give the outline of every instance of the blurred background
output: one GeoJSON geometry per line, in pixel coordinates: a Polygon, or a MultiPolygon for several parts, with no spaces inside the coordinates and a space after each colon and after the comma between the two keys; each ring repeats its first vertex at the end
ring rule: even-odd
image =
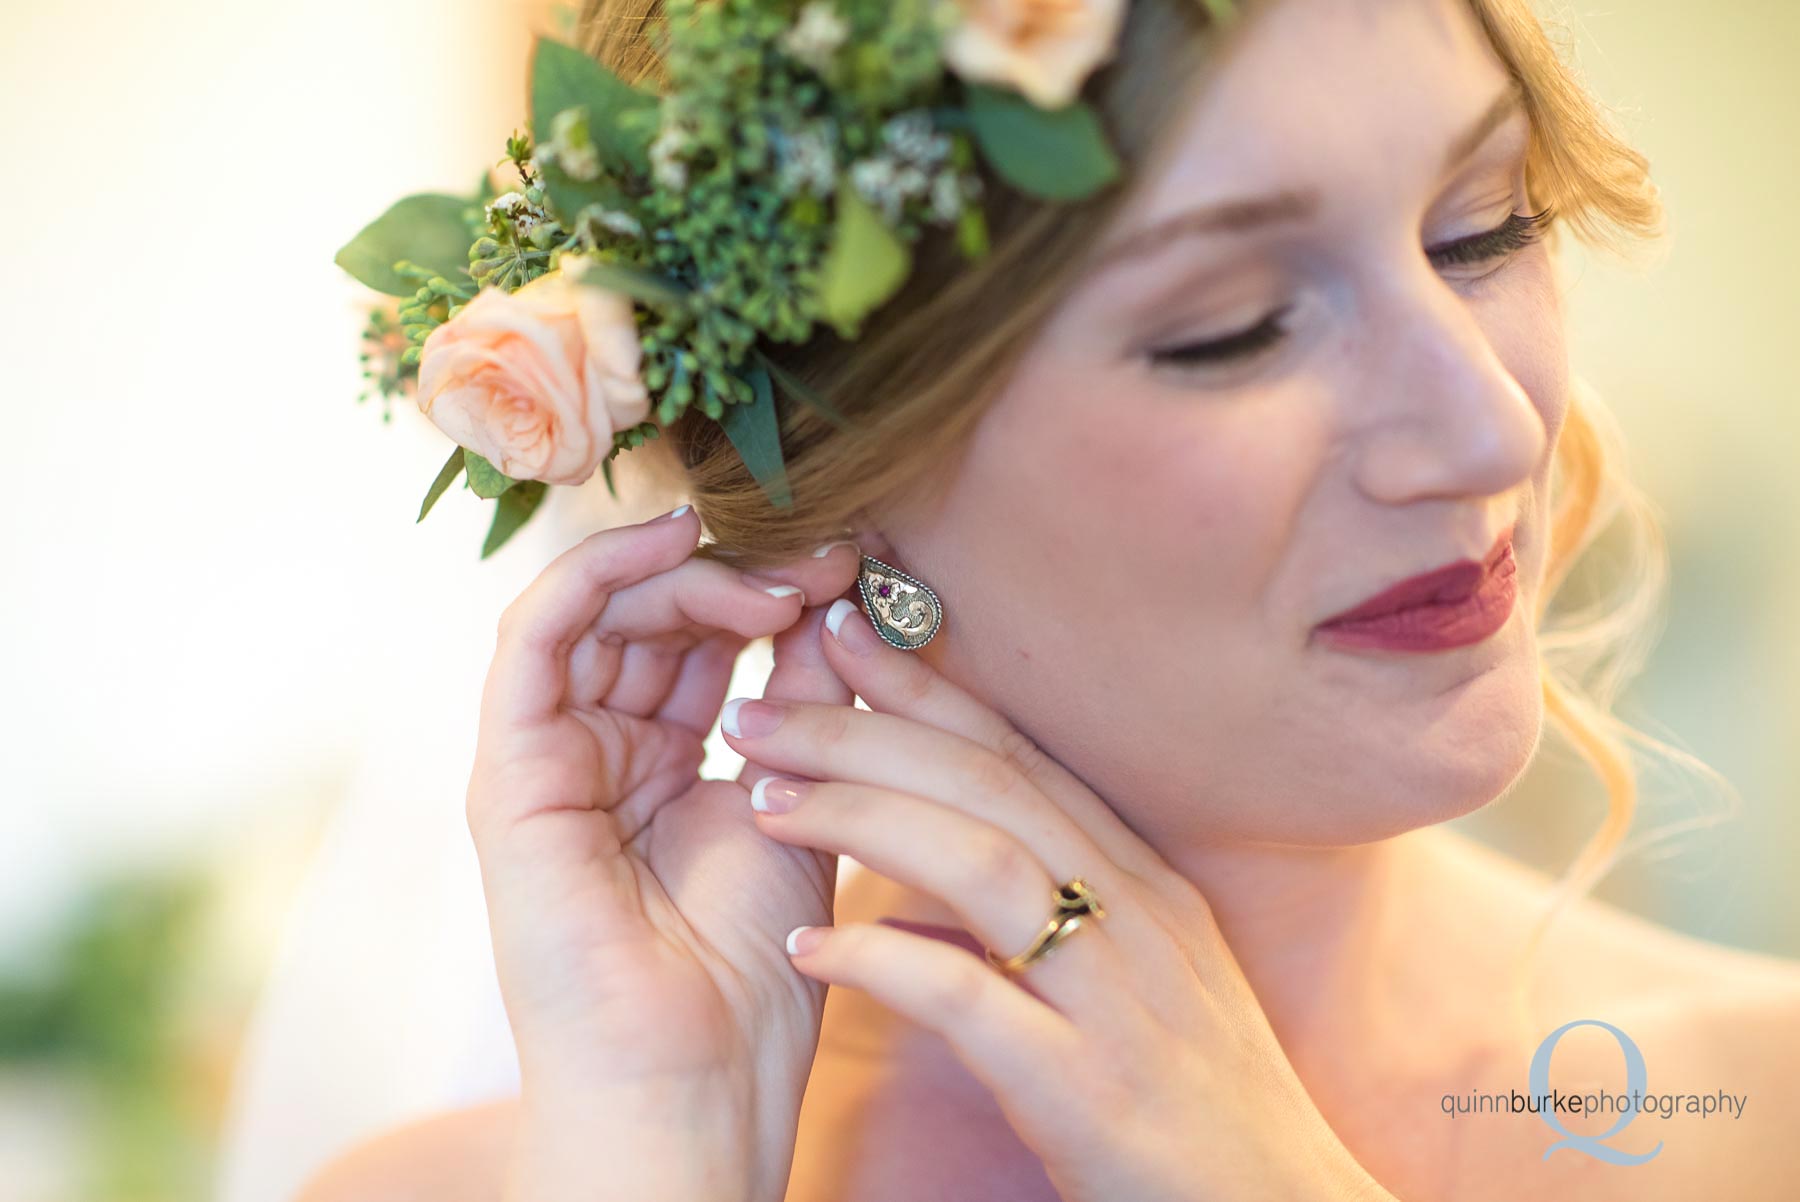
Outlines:
{"type": "MultiPolygon", "coordinates": [[[[523,73],[532,30],[559,31],[557,11],[521,0],[314,0],[308,5],[51,3],[0,5],[0,214],[13,233],[12,283],[0,297],[15,488],[0,523],[0,748],[0,1197],[12,1202],[277,1202],[345,1139],[425,1111],[505,1093],[513,1080],[461,804],[494,617],[546,560],[596,525],[639,520],[676,502],[624,474],[619,505],[601,487],[553,490],[547,509],[490,562],[476,559],[489,511],[459,488],[419,527],[411,519],[446,443],[414,410],[364,401],[354,350],[370,296],[331,264],[338,246],[403,193],[466,190],[526,117],[523,73]]],[[[1670,211],[1670,239],[1637,267],[1572,253],[1573,363],[1619,414],[1639,478],[1667,518],[1673,578],[1665,635],[1621,711],[1723,773],[1742,801],[1727,811],[1712,781],[1646,766],[1639,843],[1597,892],[1671,926],[1735,946],[1800,956],[1800,635],[1790,599],[1800,594],[1800,400],[1789,353],[1800,245],[1784,210],[1800,182],[1784,133],[1800,110],[1800,8],[1778,0],[1723,0],[1697,21],[1691,2],[1636,0],[1630,6],[1546,3],[1586,77],[1652,162],[1670,211]]],[[[1546,755],[1514,792],[1465,824],[1532,863],[1557,872],[1600,819],[1601,788],[1563,756],[1546,755]]],[[[748,655],[735,691],[758,689],[767,658],[748,655]]]]}

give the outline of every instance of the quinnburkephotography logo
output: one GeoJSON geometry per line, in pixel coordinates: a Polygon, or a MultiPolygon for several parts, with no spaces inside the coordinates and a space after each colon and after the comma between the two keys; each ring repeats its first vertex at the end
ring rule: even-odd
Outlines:
{"type": "Polygon", "coordinates": [[[1662,1141],[1644,1153],[1629,1153],[1606,1143],[1621,1134],[1642,1112],[1668,1119],[1678,1114],[1703,1117],[1725,1114],[1736,1120],[1742,1117],[1749,1096],[1719,1091],[1708,1093],[1650,1093],[1645,1058],[1635,1042],[1620,1028],[1595,1018],[1570,1021],[1550,1032],[1533,1053],[1528,1072],[1528,1092],[1445,1094],[1441,1104],[1445,1115],[1451,1115],[1536,1113],[1557,1136],[1544,1151],[1544,1159],[1564,1147],[1614,1165],[1639,1165],[1656,1157],[1662,1149],[1662,1141]],[[1622,1051],[1626,1073],[1624,1092],[1567,1092],[1549,1087],[1549,1072],[1556,1047],[1566,1033],[1580,1026],[1594,1026],[1609,1032],[1622,1051]],[[1593,1134],[1573,1133],[1563,1124],[1562,1115],[1601,1115],[1611,1113],[1619,1117],[1607,1131],[1593,1134]]]}

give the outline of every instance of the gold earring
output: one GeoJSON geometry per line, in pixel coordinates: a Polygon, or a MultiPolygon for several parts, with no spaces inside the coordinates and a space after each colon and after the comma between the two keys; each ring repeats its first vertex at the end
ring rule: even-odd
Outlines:
{"type": "Polygon", "coordinates": [[[863,555],[858,580],[859,591],[865,612],[875,630],[887,643],[901,650],[916,650],[931,640],[941,627],[944,615],[941,603],[933,590],[915,577],[868,555],[863,555]]]}

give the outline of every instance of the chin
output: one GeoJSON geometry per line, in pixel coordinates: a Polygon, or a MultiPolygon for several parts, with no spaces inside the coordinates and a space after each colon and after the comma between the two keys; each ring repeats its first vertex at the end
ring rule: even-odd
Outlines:
{"type": "Polygon", "coordinates": [[[1283,830],[1242,833],[1279,842],[1321,846],[1366,843],[1462,817],[1503,796],[1525,772],[1540,743],[1544,711],[1540,673],[1528,633],[1494,649],[1493,662],[1424,700],[1373,700],[1332,712],[1312,727],[1317,738],[1296,740],[1278,791],[1282,801],[1265,810],[1248,809],[1249,814],[1287,812],[1283,830]],[[1293,809],[1295,796],[1308,797],[1307,813],[1298,815],[1293,809]]]}
{"type": "Polygon", "coordinates": [[[1410,737],[1385,744],[1380,753],[1362,757],[1363,770],[1355,774],[1369,791],[1363,794],[1363,831],[1358,843],[1460,818],[1500,798],[1519,780],[1534,757],[1540,742],[1544,710],[1539,669],[1534,659],[1512,656],[1445,695],[1445,706],[1432,722],[1413,731],[1410,737]]]}

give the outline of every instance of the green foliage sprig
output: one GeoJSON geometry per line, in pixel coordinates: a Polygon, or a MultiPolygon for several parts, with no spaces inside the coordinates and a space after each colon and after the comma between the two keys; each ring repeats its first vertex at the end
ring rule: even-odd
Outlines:
{"type": "MultiPolygon", "coordinates": [[[[576,253],[585,267],[572,280],[626,294],[636,306],[652,418],[615,434],[600,467],[612,491],[611,460],[695,408],[719,422],[774,506],[792,505],[779,433],[778,390],[843,425],[842,415],[775,366],[764,345],[806,342],[821,325],[853,339],[912,272],[912,245],[935,229],[945,231],[969,259],[987,253],[978,157],[1011,187],[1049,202],[1080,199],[1117,181],[1121,169],[1095,112],[1081,99],[1054,110],[1040,109],[1010,89],[963,82],[945,69],[942,42],[962,13],[946,0],[671,0],[659,38],[669,86],[660,94],[629,84],[571,45],[546,38],[535,44],[530,73],[530,134],[513,133],[506,147],[519,187],[479,200],[424,193],[398,202],[339,251],[337,263],[372,289],[403,299],[396,318],[407,342],[396,365],[375,364],[366,373],[389,400],[414,385],[424,340],[486,287],[515,291],[576,253]]],[[[497,506],[483,554],[491,554],[532,515],[547,489],[539,482],[511,480],[474,452],[457,449],[431,484],[420,520],[458,477],[497,506]]]]}

